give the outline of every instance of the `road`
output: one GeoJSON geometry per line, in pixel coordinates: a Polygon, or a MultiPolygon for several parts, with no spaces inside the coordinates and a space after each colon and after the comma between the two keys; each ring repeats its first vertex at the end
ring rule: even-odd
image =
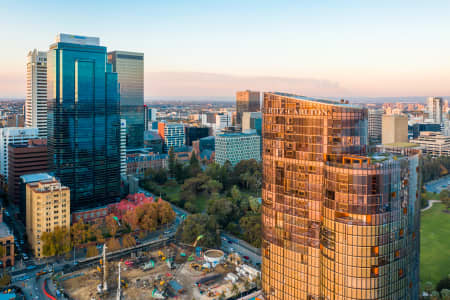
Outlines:
{"type": "Polygon", "coordinates": [[[450,175],[447,175],[447,176],[440,178],[436,180],[431,181],[425,184],[425,188],[428,192],[439,193],[444,189],[448,187],[449,184],[450,186],[450,175]]]}

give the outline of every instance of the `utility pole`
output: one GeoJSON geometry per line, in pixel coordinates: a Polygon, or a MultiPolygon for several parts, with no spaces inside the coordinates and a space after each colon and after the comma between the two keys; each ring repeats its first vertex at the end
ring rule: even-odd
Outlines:
{"type": "Polygon", "coordinates": [[[118,264],[118,281],[117,296],[117,300],[120,300],[121,298],[121,271],[120,267],[121,263],[120,261],[118,264]]]}
{"type": "Polygon", "coordinates": [[[106,248],[107,250],[106,244],[104,244],[103,249],[103,268],[104,266],[103,275],[103,283],[102,288],[103,286],[103,291],[107,292],[107,269],[106,252],[106,248]]]}

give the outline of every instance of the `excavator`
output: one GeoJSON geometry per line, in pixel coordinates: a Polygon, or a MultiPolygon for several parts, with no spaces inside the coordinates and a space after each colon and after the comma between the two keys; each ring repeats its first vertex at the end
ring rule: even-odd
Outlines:
{"type": "MultiPolygon", "coordinates": [[[[199,237],[198,235],[192,246],[194,249],[194,251],[196,247],[198,242],[204,237],[203,235],[199,235],[199,237]]],[[[188,261],[193,261],[194,259],[194,252],[188,257],[188,261]]]]}

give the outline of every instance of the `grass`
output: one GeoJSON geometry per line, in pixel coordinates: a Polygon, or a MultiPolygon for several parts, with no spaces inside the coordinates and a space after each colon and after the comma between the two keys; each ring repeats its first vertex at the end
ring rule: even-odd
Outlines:
{"type": "Polygon", "coordinates": [[[450,273],[450,255],[448,255],[450,247],[450,213],[443,212],[444,208],[444,205],[435,203],[432,208],[422,213],[421,218],[421,243],[420,266],[420,278],[422,283],[430,281],[435,285],[443,278],[450,273]]]}

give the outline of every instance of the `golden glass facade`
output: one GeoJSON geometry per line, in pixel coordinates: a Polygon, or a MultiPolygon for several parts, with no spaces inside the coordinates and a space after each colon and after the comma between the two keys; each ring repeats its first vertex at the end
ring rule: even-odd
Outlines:
{"type": "Polygon", "coordinates": [[[367,155],[367,110],[349,104],[279,93],[264,93],[263,146],[263,262],[262,267],[264,295],[269,299],[416,299],[418,292],[419,203],[417,189],[418,154],[396,156],[385,154],[367,155]]]}

